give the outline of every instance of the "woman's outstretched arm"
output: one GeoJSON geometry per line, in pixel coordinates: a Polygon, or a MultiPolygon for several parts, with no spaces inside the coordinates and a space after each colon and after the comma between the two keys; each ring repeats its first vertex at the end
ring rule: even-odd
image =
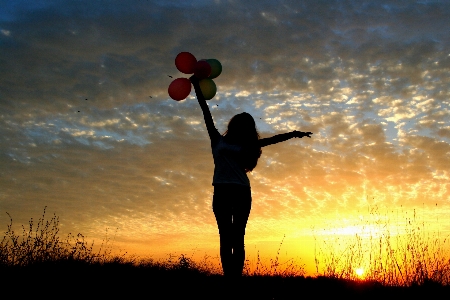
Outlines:
{"type": "Polygon", "coordinates": [[[190,77],[191,84],[192,83],[193,84],[198,101],[203,113],[206,126],[212,144],[216,143],[220,137],[220,133],[218,131],[215,127],[213,119],[208,106],[199,86],[199,81],[194,75],[190,77]]]}
{"type": "Polygon", "coordinates": [[[310,132],[292,131],[294,132],[290,132],[273,136],[269,138],[264,138],[259,140],[259,145],[260,147],[264,147],[273,144],[279,143],[295,137],[300,138],[306,136],[310,138],[312,133],[310,132]]]}

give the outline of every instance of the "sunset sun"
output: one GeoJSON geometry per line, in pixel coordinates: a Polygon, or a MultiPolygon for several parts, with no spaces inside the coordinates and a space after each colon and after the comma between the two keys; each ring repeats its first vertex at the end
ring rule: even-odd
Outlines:
{"type": "Polygon", "coordinates": [[[357,268],[356,267],[355,272],[358,276],[358,277],[362,278],[364,274],[364,269],[362,268],[357,268]]]}

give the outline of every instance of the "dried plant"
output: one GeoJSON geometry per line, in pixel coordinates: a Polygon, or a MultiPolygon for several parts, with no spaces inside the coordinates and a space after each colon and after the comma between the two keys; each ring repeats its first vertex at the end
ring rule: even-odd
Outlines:
{"type": "Polygon", "coordinates": [[[59,234],[59,218],[55,215],[49,220],[45,220],[46,207],[42,216],[38,221],[36,225],[31,217],[27,228],[23,227],[21,236],[12,229],[12,217],[7,213],[10,218],[10,223],[0,244],[0,265],[5,266],[28,266],[34,264],[49,262],[54,262],[64,260],[71,260],[82,261],[86,263],[100,263],[125,261],[125,254],[121,256],[111,256],[112,248],[110,244],[110,239],[107,234],[100,247],[97,252],[93,250],[94,242],[88,243],[83,235],[80,233],[75,236],[69,233],[64,240],[60,239],[59,234]]]}
{"type": "MultiPolygon", "coordinates": [[[[378,209],[374,208],[369,212],[374,217],[369,220],[376,220],[374,224],[360,224],[361,232],[367,232],[366,228],[378,228],[376,232],[369,231],[366,235],[356,233],[352,239],[344,241],[342,237],[337,236],[329,241],[324,240],[317,250],[315,256],[316,268],[317,272],[328,277],[356,280],[376,281],[384,285],[395,286],[412,286],[433,283],[441,285],[450,285],[450,251],[447,237],[441,237],[440,233],[431,233],[426,230],[425,222],[418,222],[415,209],[412,218],[406,218],[403,232],[391,234],[391,225],[388,217],[379,217],[378,209]],[[355,272],[359,268],[364,269],[364,276],[359,275],[355,272]]],[[[318,242],[316,236],[316,249],[318,242]]]]}
{"type": "Polygon", "coordinates": [[[257,255],[256,265],[251,272],[251,266],[249,260],[245,260],[244,272],[245,276],[268,276],[291,277],[301,277],[305,275],[304,264],[299,265],[295,263],[293,258],[290,259],[284,262],[283,263],[279,262],[279,258],[281,247],[283,243],[285,236],[284,236],[279,246],[275,259],[269,259],[269,265],[263,264],[258,250],[257,255]]]}

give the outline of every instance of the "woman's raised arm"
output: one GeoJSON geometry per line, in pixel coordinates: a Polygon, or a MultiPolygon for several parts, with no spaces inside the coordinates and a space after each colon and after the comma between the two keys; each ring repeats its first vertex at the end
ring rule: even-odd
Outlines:
{"type": "Polygon", "coordinates": [[[220,137],[220,133],[218,131],[215,127],[213,119],[208,106],[201,91],[199,84],[199,81],[194,75],[190,77],[191,84],[192,83],[193,84],[198,101],[203,113],[206,126],[212,144],[216,143],[220,137]]]}
{"type": "Polygon", "coordinates": [[[273,144],[279,143],[295,137],[301,138],[305,136],[309,137],[310,139],[312,133],[310,132],[292,131],[294,132],[290,132],[273,136],[269,138],[264,138],[259,140],[259,145],[260,147],[264,147],[273,144]]]}

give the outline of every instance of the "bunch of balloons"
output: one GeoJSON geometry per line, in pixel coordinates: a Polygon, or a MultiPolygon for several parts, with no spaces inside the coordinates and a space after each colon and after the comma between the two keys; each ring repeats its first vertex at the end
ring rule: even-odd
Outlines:
{"type": "MultiPolygon", "coordinates": [[[[176,56],[175,63],[176,66],[179,71],[185,74],[194,74],[199,80],[199,85],[205,100],[210,100],[215,96],[217,89],[213,79],[219,76],[222,71],[221,63],[215,59],[204,59],[197,61],[194,55],[188,52],[181,52],[176,56]]],[[[168,89],[169,96],[176,101],[184,100],[191,92],[191,81],[187,78],[178,78],[173,80],[168,89]]]]}

